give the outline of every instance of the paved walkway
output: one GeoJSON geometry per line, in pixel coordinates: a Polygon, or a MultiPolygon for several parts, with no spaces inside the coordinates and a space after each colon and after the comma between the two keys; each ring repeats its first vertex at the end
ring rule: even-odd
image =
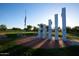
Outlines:
{"type": "Polygon", "coordinates": [[[71,41],[69,40],[65,42],[64,43],[60,37],[59,40],[60,41],[55,41],[55,38],[51,39],[53,40],[43,39],[35,39],[34,35],[33,37],[26,37],[22,39],[16,41],[17,46],[18,45],[21,45],[34,48],[47,48],[45,49],[49,48],[53,48],[57,47],[61,48],[65,46],[78,45],[79,45],[79,40],[74,40],[76,41],[72,40],[71,41]]]}

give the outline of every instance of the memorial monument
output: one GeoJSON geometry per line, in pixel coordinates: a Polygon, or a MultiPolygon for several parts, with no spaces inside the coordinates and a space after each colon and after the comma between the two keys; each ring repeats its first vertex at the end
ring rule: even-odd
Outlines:
{"type": "Polygon", "coordinates": [[[52,26],[51,28],[52,22],[50,18],[48,21],[48,39],[51,40],[52,38],[52,26]]]}
{"type": "Polygon", "coordinates": [[[55,14],[55,40],[58,41],[58,14],[55,14]]]}
{"type": "MultiPolygon", "coordinates": [[[[52,20],[50,18],[48,21],[48,27],[47,29],[45,24],[39,24],[38,37],[38,38],[43,39],[47,38],[48,40],[52,40],[52,20]],[[47,31],[48,28],[48,33],[47,31]]],[[[67,42],[66,35],[66,8],[62,8],[62,14],[61,12],[62,20],[62,38],[63,42],[67,42]]],[[[58,30],[58,14],[55,14],[54,18],[55,16],[55,41],[59,43],[58,30]]]]}
{"type": "Polygon", "coordinates": [[[39,24],[38,36],[39,39],[45,39],[46,37],[46,25],[44,24],[39,24]]]}
{"type": "Polygon", "coordinates": [[[62,8],[62,14],[61,12],[62,20],[62,37],[63,41],[66,41],[66,8],[62,8]]]}

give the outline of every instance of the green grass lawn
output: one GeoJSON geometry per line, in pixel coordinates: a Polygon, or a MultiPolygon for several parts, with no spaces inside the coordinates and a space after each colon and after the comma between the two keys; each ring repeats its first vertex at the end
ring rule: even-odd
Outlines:
{"type": "Polygon", "coordinates": [[[79,36],[71,34],[67,34],[67,38],[72,40],[76,39],[79,40],[79,36]]]}
{"type": "MultiPolygon", "coordinates": [[[[0,32],[0,36],[1,34],[5,35],[8,34],[6,35],[11,34],[20,34],[33,35],[37,35],[37,32],[32,32],[20,31],[2,31],[4,32],[0,32]]],[[[67,34],[67,38],[72,39],[79,39],[79,35],[67,34]]],[[[62,32],[59,32],[59,37],[62,37],[62,32]]],[[[53,32],[52,35],[55,36],[55,32],[53,32]]]]}
{"type": "Polygon", "coordinates": [[[1,33],[0,31],[0,36],[2,34],[6,35],[4,34],[24,34],[29,33],[27,34],[32,33],[38,33],[36,32],[32,32],[20,31],[2,31],[1,33]]]}

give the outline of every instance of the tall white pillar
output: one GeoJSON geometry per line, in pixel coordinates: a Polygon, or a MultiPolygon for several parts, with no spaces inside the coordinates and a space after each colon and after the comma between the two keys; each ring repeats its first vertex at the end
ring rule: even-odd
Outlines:
{"type": "Polygon", "coordinates": [[[46,28],[45,24],[39,24],[38,36],[38,38],[43,39],[47,38],[46,37],[46,28]]]}
{"type": "Polygon", "coordinates": [[[38,34],[38,38],[42,37],[41,36],[41,32],[40,31],[41,29],[39,24],[38,34]]]}
{"type": "Polygon", "coordinates": [[[55,14],[55,39],[57,42],[58,38],[58,14],[55,14]]]}
{"type": "Polygon", "coordinates": [[[38,38],[42,37],[41,36],[41,28],[39,24],[38,27],[39,25],[38,34],[38,38]]]}
{"type": "Polygon", "coordinates": [[[51,19],[49,19],[48,24],[48,39],[51,40],[52,38],[52,26],[51,28],[52,23],[51,19]]]}
{"type": "Polygon", "coordinates": [[[37,25],[39,26],[38,34],[38,38],[40,38],[41,39],[43,35],[42,31],[43,32],[42,24],[37,25]]]}
{"type": "Polygon", "coordinates": [[[66,8],[62,8],[62,37],[63,41],[66,41],[66,8]]]}
{"type": "Polygon", "coordinates": [[[47,34],[46,30],[46,26],[47,25],[43,24],[43,39],[47,38],[46,37],[46,32],[47,34]]]}

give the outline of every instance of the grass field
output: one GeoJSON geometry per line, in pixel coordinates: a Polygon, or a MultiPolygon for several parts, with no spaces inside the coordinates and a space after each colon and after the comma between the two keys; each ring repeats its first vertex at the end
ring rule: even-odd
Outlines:
{"type": "MultiPolygon", "coordinates": [[[[11,34],[20,34],[33,35],[37,35],[37,32],[31,32],[19,31],[4,31],[6,32],[2,31],[4,32],[0,32],[0,35],[11,34]]],[[[79,35],[69,34],[67,34],[67,38],[74,39],[79,39],[79,35]]],[[[62,37],[62,32],[59,32],[59,37],[62,37]]],[[[53,32],[52,35],[55,36],[55,32],[53,32]]]]}

